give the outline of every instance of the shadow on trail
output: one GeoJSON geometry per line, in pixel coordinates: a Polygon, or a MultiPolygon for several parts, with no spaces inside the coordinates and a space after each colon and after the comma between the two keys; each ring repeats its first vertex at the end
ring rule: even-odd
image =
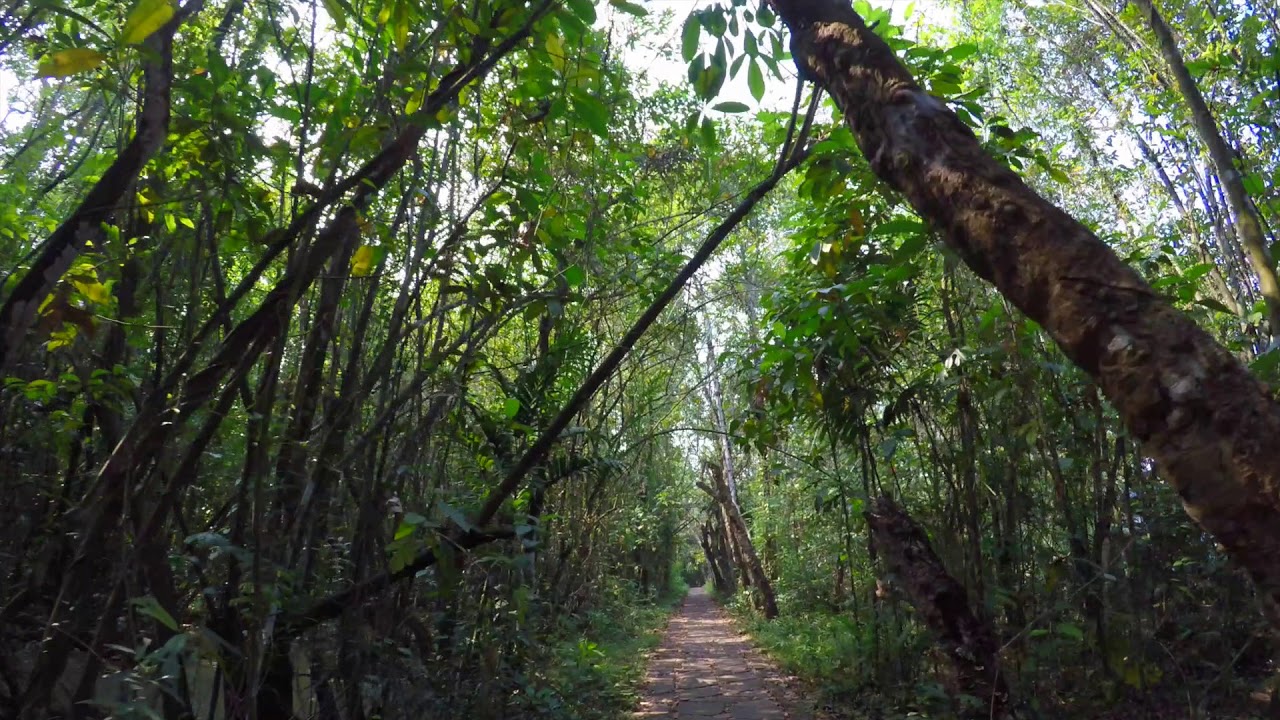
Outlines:
{"type": "Polygon", "coordinates": [[[813,713],[784,685],[782,672],[754,648],[749,638],[739,632],[703,588],[694,588],[671,622],[661,645],[652,657],[640,706],[634,717],[656,720],[687,720],[691,718],[731,718],[735,720],[813,720],[813,713]]]}

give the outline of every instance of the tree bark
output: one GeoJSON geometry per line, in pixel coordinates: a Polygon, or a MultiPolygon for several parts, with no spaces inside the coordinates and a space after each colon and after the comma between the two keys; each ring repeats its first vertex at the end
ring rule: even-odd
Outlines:
{"type": "Polygon", "coordinates": [[[1008,705],[1008,690],[998,662],[995,634],[987,623],[976,616],[970,608],[966,589],[946,570],[924,533],[908,514],[888,498],[882,497],[873,502],[865,514],[876,550],[883,559],[893,584],[904,591],[925,623],[935,635],[950,659],[955,672],[955,690],[981,700],[981,706],[967,709],[962,716],[987,718],[1003,716],[1008,705]]]}
{"type": "Polygon", "coordinates": [[[726,532],[731,537],[741,554],[741,567],[744,578],[749,579],[756,599],[758,608],[768,620],[778,616],[776,597],[772,584],[765,573],[741,513],[733,500],[722,468],[715,464],[708,464],[709,472],[714,483],[714,498],[721,508],[726,524],[726,532]]]}
{"type": "Polygon", "coordinates": [[[111,218],[149,160],[164,143],[169,127],[173,70],[173,39],[178,27],[202,6],[203,2],[192,2],[147,40],[145,46],[154,58],[143,67],[144,83],[142,107],[137,116],[134,136],[105,171],[74,212],[54,231],[43,245],[41,251],[0,308],[0,370],[9,369],[30,329],[40,305],[83,251],[89,240],[100,242],[101,226],[111,218]]]}
{"type": "Polygon", "coordinates": [[[1188,317],[1173,308],[1087,228],[1038,195],[1017,176],[986,153],[970,129],[942,102],[924,92],[882,39],[875,35],[845,0],[769,0],[792,32],[792,48],[801,76],[823,84],[840,107],[873,171],[904,196],[971,268],[1044,329],[1075,364],[1094,377],[1129,429],[1182,497],[1186,511],[1253,577],[1270,623],[1280,629],[1280,443],[1280,412],[1264,385],[1188,317]]]}
{"type": "Polygon", "coordinates": [[[715,590],[722,595],[731,595],[736,591],[734,579],[727,552],[723,546],[723,542],[717,537],[718,531],[713,518],[707,518],[701,528],[700,543],[712,574],[715,590]]]}

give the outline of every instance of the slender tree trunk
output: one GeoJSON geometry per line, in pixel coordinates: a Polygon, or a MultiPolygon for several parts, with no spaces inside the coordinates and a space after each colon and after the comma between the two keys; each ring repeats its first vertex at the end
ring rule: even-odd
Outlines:
{"type": "Polygon", "coordinates": [[[752,542],[744,520],[736,505],[731,500],[729,489],[723,471],[719,466],[712,464],[709,468],[714,486],[714,498],[721,507],[726,523],[727,534],[732,538],[741,555],[742,574],[751,581],[758,607],[769,620],[779,615],[772,584],[764,572],[762,564],[752,542]]]}
{"type": "Polygon", "coordinates": [[[721,544],[717,540],[717,533],[713,519],[709,518],[702,525],[700,536],[700,543],[712,574],[713,582],[716,592],[725,595],[732,594],[735,590],[732,573],[729,564],[727,554],[721,544]]]}
{"type": "Polygon", "coordinates": [[[728,424],[724,411],[724,401],[716,359],[715,347],[712,338],[709,322],[705,337],[707,381],[703,386],[703,391],[713,422],[718,433],[716,437],[717,446],[720,452],[723,477],[727,486],[729,501],[739,513],[737,481],[728,424]]]}
{"type": "Polygon", "coordinates": [[[819,82],[832,94],[875,173],[901,193],[978,275],[989,281],[1019,309],[1042,326],[1074,363],[1094,377],[1134,437],[1140,440],[1182,498],[1187,512],[1220,542],[1256,583],[1270,622],[1280,629],[1280,446],[1273,440],[1280,432],[1280,409],[1237,359],[1186,316],[1173,308],[1087,228],[1036,194],[1017,175],[988,156],[970,129],[942,102],[923,91],[886,43],[870,30],[846,0],[770,0],[791,31],[793,51],[801,76],[819,82]]]}
{"type": "Polygon", "coordinates": [[[40,305],[91,241],[100,242],[101,226],[111,217],[150,159],[165,142],[169,126],[173,69],[173,39],[176,31],[189,15],[199,11],[202,2],[192,2],[144,42],[151,61],[144,66],[143,104],[137,117],[134,137],[100,177],[74,212],[51,234],[32,264],[0,307],[0,370],[7,370],[16,359],[40,305]]]}
{"type": "Polygon", "coordinates": [[[1234,217],[1237,234],[1258,277],[1260,289],[1267,307],[1272,346],[1280,335],[1280,285],[1260,219],[1244,187],[1242,173],[1235,165],[1233,152],[1224,138],[1214,117],[1184,61],[1172,32],[1151,0],[1134,0],[1135,6],[1142,12],[1155,36],[1161,53],[1177,85],[1178,90],[1190,109],[1194,126],[1206,149],[1225,191],[1228,204],[1234,217]]]}

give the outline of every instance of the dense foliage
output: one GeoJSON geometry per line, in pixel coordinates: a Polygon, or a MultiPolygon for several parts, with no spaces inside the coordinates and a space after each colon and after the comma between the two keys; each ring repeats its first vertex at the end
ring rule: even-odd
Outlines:
{"type": "MultiPolygon", "coordinates": [[[[984,705],[956,685],[927,625],[888,573],[863,516],[874,497],[892,496],[917,519],[978,617],[994,629],[1013,707],[1043,716],[1245,717],[1263,712],[1277,649],[1248,579],[1193,521],[1093,382],[1037,326],[970,270],[874,171],[834,105],[793,69],[787,29],[769,2],[736,0],[677,15],[641,1],[141,0],[128,4],[54,0],[0,9],[0,267],[0,522],[0,717],[349,718],[618,716],[666,610],[689,583],[712,582],[785,665],[815,683],[820,701],[838,716],[946,716],[984,705]]],[[[1090,227],[1266,381],[1280,376],[1280,294],[1270,253],[1277,217],[1278,10],[1264,3],[1052,4],[981,0],[895,18],[858,0],[856,10],[999,161],[1090,227]]]]}

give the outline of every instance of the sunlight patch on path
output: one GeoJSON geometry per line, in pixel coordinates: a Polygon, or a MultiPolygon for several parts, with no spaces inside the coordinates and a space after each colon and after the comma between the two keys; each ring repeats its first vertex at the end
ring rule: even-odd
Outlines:
{"type": "Polygon", "coordinates": [[[755,649],[748,637],[738,632],[730,620],[701,588],[695,588],[690,593],[683,607],[672,620],[661,645],[651,658],[641,702],[633,718],[649,720],[684,720],[722,718],[737,720],[813,720],[814,715],[785,684],[783,673],[755,649]]]}

